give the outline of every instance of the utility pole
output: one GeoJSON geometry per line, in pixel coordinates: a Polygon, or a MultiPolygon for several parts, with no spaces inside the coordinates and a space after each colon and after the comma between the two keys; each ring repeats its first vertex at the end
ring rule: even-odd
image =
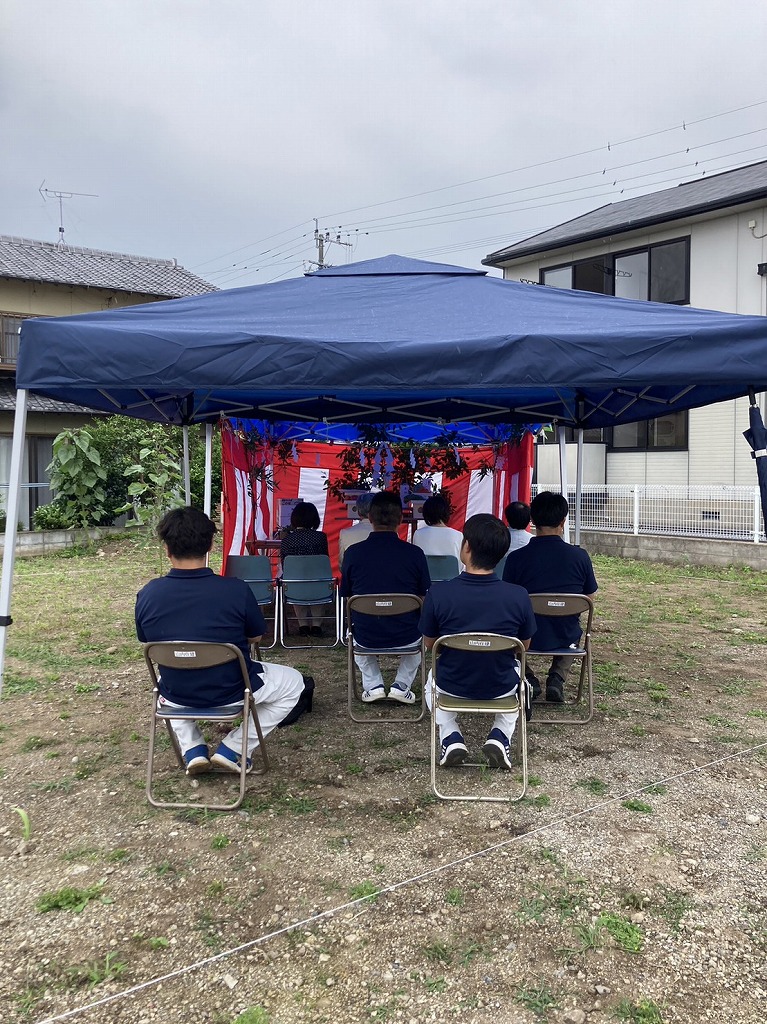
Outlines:
{"type": "Polygon", "coordinates": [[[352,242],[343,242],[339,231],[333,239],[328,229],[322,230],[318,229],[318,219],[314,217],[315,229],[314,234],[315,242],[318,252],[318,259],[316,263],[318,270],[331,265],[325,263],[326,246],[328,248],[333,244],[344,246],[351,248],[352,242]]]}
{"type": "Polygon", "coordinates": [[[91,197],[98,198],[96,194],[77,193],[70,191],[46,189],[42,187],[46,184],[44,178],[38,190],[45,202],[48,196],[57,199],[59,204],[59,217],[58,240],[57,244],[61,247],[65,246],[63,219],[63,200],[72,198],[76,196],[81,197],[91,197]]]}

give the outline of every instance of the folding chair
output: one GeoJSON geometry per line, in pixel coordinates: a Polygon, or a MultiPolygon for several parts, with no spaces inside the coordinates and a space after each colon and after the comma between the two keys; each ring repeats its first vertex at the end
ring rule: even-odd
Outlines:
{"type": "Polygon", "coordinates": [[[548,593],[529,594],[534,613],[538,616],[560,617],[585,613],[587,616],[580,646],[560,648],[546,651],[531,647],[527,653],[528,659],[532,657],[551,658],[558,656],[568,656],[580,660],[580,671],[576,693],[573,699],[565,702],[568,708],[574,708],[581,704],[585,686],[587,694],[586,716],[576,717],[566,713],[546,718],[540,716],[536,711],[534,721],[538,724],[584,725],[592,720],[594,713],[594,699],[591,642],[591,634],[593,614],[593,601],[585,595],[548,593]]]}
{"type": "Polygon", "coordinates": [[[146,786],[146,797],[152,806],[160,808],[202,808],[225,811],[237,809],[244,800],[247,771],[247,756],[241,758],[239,794],[233,803],[171,802],[155,800],[152,790],[157,722],[164,722],[181,769],[185,767],[181,750],[170,723],[174,719],[231,723],[244,716],[242,744],[244,752],[248,748],[248,720],[246,712],[250,709],[260,743],[251,757],[260,756],[263,765],[260,769],[253,768],[254,774],[263,774],[268,770],[269,764],[256,706],[250,687],[250,679],[244,657],[236,645],[225,643],[182,641],[147,642],[143,646],[145,659],[153,685],[153,691],[146,786]],[[192,707],[165,708],[159,705],[158,675],[155,667],[194,670],[218,666],[238,660],[243,680],[243,701],[234,706],[202,708],[192,707]]]}
{"type": "Polygon", "coordinates": [[[426,555],[430,576],[432,583],[452,579],[460,575],[461,569],[458,558],[453,555],[426,555]]]}
{"type": "MultiPolygon", "coordinates": [[[[519,639],[492,633],[469,632],[442,636],[435,642],[432,651],[431,695],[432,700],[431,731],[431,784],[435,795],[443,800],[510,803],[519,801],[526,793],[528,777],[527,724],[525,712],[525,647],[519,639]],[[463,716],[475,714],[494,717],[498,712],[517,713],[517,724],[514,734],[514,746],[521,760],[522,780],[518,795],[498,796],[466,794],[450,794],[440,791],[437,781],[438,731],[435,712],[437,708],[463,716]],[[490,653],[513,650],[519,663],[519,683],[516,695],[501,698],[482,700],[471,700],[437,692],[439,658],[445,648],[474,653],[490,653]]],[[[487,769],[486,761],[465,761],[460,767],[487,769]]],[[[444,774],[455,777],[462,769],[452,768],[444,774]]],[[[496,774],[499,780],[506,774],[514,781],[511,774],[499,770],[496,774]]]]}
{"type": "MultiPolygon", "coordinates": [[[[347,624],[348,690],[348,709],[350,718],[355,722],[375,724],[417,722],[422,720],[425,714],[425,703],[426,665],[425,648],[421,637],[415,645],[395,648],[372,648],[359,645],[354,638],[352,612],[374,616],[394,616],[413,611],[420,611],[423,601],[419,596],[408,594],[375,594],[371,595],[354,595],[348,598],[346,606],[347,624]],[[380,717],[380,714],[361,716],[354,713],[355,702],[361,702],[361,693],[358,686],[354,653],[362,655],[398,656],[410,654],[420,654],[420,670],[421,694],[417,715],[380,717]]],[[[381,701],[369,707],[380,708],[381,701]]]]}
{"type": "Polygon", "coordinates": [[[279,638],[279,609],[278,584],[272,577],[271,559],[265,555],[242,555],[240,556],[227,556],[225,576],[238,578],[247,582],[259,605],[263,610],[272,606],[272,615],[267,617],[272,619],[272,642],[267,644],[261,642],[258,646],[259,658],[261,649],[271,649],[277,645],[279,638]]]}
{"type": "MultiPolygon", "coordinates": [[[[337,580],[333,577],[330,559],[328,555],[286,556],[283,565],[283,574],[280,587],[281,597],[281,605],[279,629],[280,643],[288,649],[319,648],[331,648],[338,645],[340,638],[338,591],[337,580]],[[326,605],[332,606],[332,635],[330,643],[286,643],[287,604],[302,607],[312,607],[326,605]]],[[[331,616],[327,615],[324,619],[330,620],[331,616]]]]}

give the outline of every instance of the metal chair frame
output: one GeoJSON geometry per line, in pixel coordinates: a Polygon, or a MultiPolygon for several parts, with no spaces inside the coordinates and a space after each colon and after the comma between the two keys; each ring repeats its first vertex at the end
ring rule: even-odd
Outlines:
{"type": "MultiPolygon", "coordinates": [[[[530,598],[534,613],[540,616],[559,617],[586,613],[587,617],[583,631],[581,645],[576,648],[569,647],[546,651],[530,648],[527,653],[528,658],[534,657],[551,658],[558,656],[568,656],[580,660],[580,671],[575,698],[565,702],[565,706],[572,708],[580,706],[582,702],[584,687],[587,694],[587,702],[584,716],[576,717],[566,714],[542,717],[535,711],[534,720],[535,724],[586,725],[594,718],[594,698],[591,635],[593,615],[593,602],[587,595],[550,593],[532,593],[530,598]]],[[[544,701],[537,704],[536,709],[543,702],[548,708],[560,706],[544,701]]]]}
{"type": "Polygon", "coordinates": [[[459,559],[453,555],[431,555],[427,554],[426,557],[432,583],[452,579],[460,575],[461,567],[459,559]]]}
{"type": "Polygon", "coordinates": [[[280,581],[281,606],[279,630],[280,644],[286,649],[328,649],[336,647],[340,642],[340,631],[339,591],[337,579],[333,576],[329,556],[323,555],[292,555],[285,558],[283,565],[283,575],[280,581]],[[287,603],[303,607],[311,607],[329,604],[333,605],[333,624],[334,634],[330,643],[286,643],[287,603]],[[291,575],[302,564],[309,567],[308,572],[315,575],[291,575]],[[317,596],[306,596],[313,593],[317,596]]]}
{"type": "MultiPolygon", "coordinates": [[[[347,700],[349,716],[355,722],[364,724],[413,723],[421,721],[425,717],[426,655],[423,637],[417,644],[398,648],[375,648],[363,647],[355,643],[353,632],[352,611],[377,616],[393,616],[421,609],[423,602],[421,597],[411,594],[372,594],[368,595],[354,595],[348,598],[346,604],[347,630],[348,696],[347,700]],[[420,707],[418,715],[394,716],[382,717],[378,715],[361,716],[355,713],[355,703],[361,703],[361,692],[358,686],[354,653],[362,655],[393,656],[420,654],[420,676],[421,688],[420,707]]],[[[370,706],[379,706],[383,701],[370,706]]]]}
{"type": "MultiPolygon", "coordinates": [[[[153,793],[154,758],[157,723],[164,722],[180,767],[185,768],[182,752],[171,726],[171,719],[186,719],[200,721],[231,723],[243,717],[243,752],[247,750],[249,725],[246,710],[250,709],[260,744],[252,754],[260,756],[263,767],[251,769],[254,774],[263,774],[270,768],[256,705],[251,691],[248,669],[241,651],[236,645],[224,643],[185,641],[146,642],[143,646],[145,659],[153,686],[153,691],[146,784],[147,801],[154,807],[167,809],[198,808],[221,811],[232,811],[241,806],[245,795],[247,774],[247,756],[244,752],[241,759],[239,794],[232,803],[168,802],[155,799],[153,793]],[[155,666],[193,671],[198,669],[214,667],[238,660],[243,680],[243,700],[234,706],[202,708],[190,707],[162,708],[159,704],[159,680],[155,666]]],[[[212,771],[231,776],[229,772],[212,767],[212,771]]]]}
{"type": "MultiPolygon", "coordinates": [[[[437,639],[432,649],[431,695],[432,699],[431,732],[431,785],[436,796],[446,801],[514,803],[520,801],[526,793],[528,780],[527,724],[525,712],[525,645],[517,638],[482,631],[445,635],[437,639]],[[521,762],[522,774],[521,789],[517,796],[497,796],[462,794],[449,794],[440,790],[437,781],[438,731],[435,713],[438,709],[462,715],[495,715],[500,711],[512,713],[517,712],[517,725],[514,735],[514,745],[521,762]],[[519,663],[519,682],[516,694],[508,697],[481,700],[465,699],[437,691],[439,657],[444,647],[474,653],[489,653],[514,650],[519,663]]],[[[487,769],[486,761],[465,761],[461,767],[487,769]]],[[[450,775],[455,775],[460,769],[450,769],[450,775]]]]}
{"type": "Polygon", "coordinates": [[[267,555],[247,555],[231,556],[227,558],[225,576],[242,579],[248,584],[260,607],[264,608],[273,605],[274,609],[272,619],[272,642],[267,644],[259,643],[258,652],[252,652],[260,658],[260,651],[274,648],[280,640],[279,627],[280,607],[279,582],[273,578],[271,562],[267,555]]]}

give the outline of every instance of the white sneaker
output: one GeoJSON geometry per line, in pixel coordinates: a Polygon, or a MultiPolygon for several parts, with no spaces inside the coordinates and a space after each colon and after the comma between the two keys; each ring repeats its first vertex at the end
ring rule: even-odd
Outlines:
{"type": "Polygon", "coordinates": [[[363,690],[361,698],[363,702],[368,703],[374,702],[380,700],[385,699],[386,695],[386,691],[383,685],[380,685],[369,690],[363,690]]]}
{"type": "Polygon", "coordinates": [[[392,686],[389,691],[388,696],[390,699],[410,705],[416,702],[416,697],[410,688],[405,690],[398,686],[392,686]]]}

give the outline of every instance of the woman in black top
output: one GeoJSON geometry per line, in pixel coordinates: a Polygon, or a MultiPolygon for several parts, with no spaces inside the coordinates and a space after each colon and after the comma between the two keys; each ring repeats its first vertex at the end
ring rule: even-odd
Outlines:
{"type": "MultiPolygon", "coordinates": [[[[280,554],[282,563],[288,555],[329,555],[327,535],[319,530],[320,522],[319,514],[315,504],[308,502],[299,502],[292,511],[289,531],[282,539],[280,554]]],[[[325,605],[305,606],[292,605],[299,624],[299,634],[303,636],[322,636],[322,627],[320,623],[324,612],[325,605]]]]}

